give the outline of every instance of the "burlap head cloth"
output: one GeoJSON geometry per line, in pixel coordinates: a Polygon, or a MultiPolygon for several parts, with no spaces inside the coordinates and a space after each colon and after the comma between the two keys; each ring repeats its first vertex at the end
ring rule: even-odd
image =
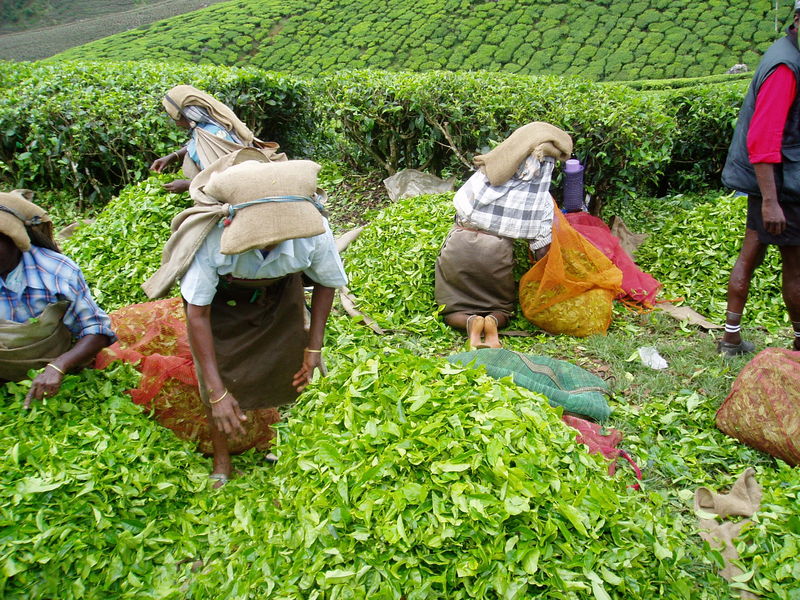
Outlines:
{"type": "Polygon", "coordinates": [[[30,190],[15,190],[9,193],[0,193],[0,232],[11,238],[19,250],[25,252],[29,250],[32,242],[49,248],[56,245],[52,239],[52,224],[50,218],[44,210],[28,200],[34,195],[30,190]]]}
{"type": "Polygon", "coordinates": [[[178,85],[169,90],[162,101],[164,107],[172,119],[177,120],[183,115],[183,109],[192,106],[197,106],[205,109],[213,119],[229,131],[233,131],[241,140],[244,145],[252,144],[254,137],[253,133],[235,114],[230,108],[209,94],[189,85],[178,85]]]}
{"type": "Polygon", "coordinates": [[[473,163],[481,169],[493,186],[501,185],[513,176],[522,162],[531,154],[540,160],[547,155],[561,161],[567,160],[571,155],[573,147],[572,139],[567,133],[551,124],[543,122],[531,122],[517,129],[505,140],[487,154],[474,156],[473,163]]]}

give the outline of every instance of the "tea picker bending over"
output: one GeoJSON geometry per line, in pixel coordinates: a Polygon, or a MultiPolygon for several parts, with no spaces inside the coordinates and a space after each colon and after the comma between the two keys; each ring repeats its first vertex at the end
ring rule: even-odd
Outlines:
{"type": "Polygon", "coordinates": [[[57,394],[66,373],[87,366],[100,350],[115,340],[109,317],[100,309],[91,296],[86,282],[78,266],[61,253],[52,236],[52,223],[45,211],[30,201],[33,192],[18,190],[10,193],[0,193],[0,382],[24,380],[30,369],[44,368],[34,379],[24,405],[27,409],[33,399],[39,399],[57,394]]]}
{"type": "Polygon", "coordinates": [[[549,191],[555,161],[568,159],[572,151],[572,140],[567,133],[548,123],[534,122],[521,127],[489,153],[473,158],[478,169],[453,197],[456,210],[455,222],[440,251],[435,267],[435,297],[437,304],[445,306],[442,313],[446,323],[453,327],[467,330],[470,347],[500,347],[499,330],[506,326],[514,310],[517,296],[514,275],[513,243],[515,239],[526,239],[537,261],[546,254],[551,240],[554,201],[549,191]]]}
{"type": "Polygon", "coordinates": [[[163,106],[178,127],[192,131],[189,142],[178,150],[157,159],[151,164],[150,169],[159,173],[175,161],[182,160],[182,166],[185,179],[179,179],[165,184],[164,188],[173,193],[186,192],[189,188],[190,182],[198,173],[223,156],[246,147],[256,147],[277,152],[278,144],[271,142],[264,142],[255,137],[253,133],[235,114],[230,108],[210,95],[190,85],[178,85],[169,90],[162,100],[163,106]]]}
{"type": "Polygon", "coordinates": [[[213,164],[193,181],[190,192],[197,205],[184,213],[207,214],[209,226],[202,236],[180,242],[180,227],[173,235],[165,252],[161,272],[145,284],[145,291],[152,297],[159,296],[158,281],[168,285],[178,276],[186,313],[187,327],[201,394],[211,429],[214,457],[212,477],[220,486],[232,475],[228,438],[242,433],[247,411],[292,403],[311,380],[314,370],[320,366],[325,327],[331,309],[335,288],[346,284],[347,279],[317,193],[316,182],[319,165],[308,160],[270,162],[255,149],[239,151],[213,164]],[[304,278],[312,285],[310,332],[305,332],[304,278]],[[189,267],[175,270],[171,257],[189,267]],[[183,253],[184,241],[190,252],[183,253]]]}

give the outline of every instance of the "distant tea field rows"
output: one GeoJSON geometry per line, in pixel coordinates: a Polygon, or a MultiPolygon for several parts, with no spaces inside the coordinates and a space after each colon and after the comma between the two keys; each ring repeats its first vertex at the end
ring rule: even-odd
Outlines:
{"type": "Polygon", "coordinates": [[[88,0],[81,2],[67,0],[56,3],[57,9],[53,11],[52,18],[60,20],[63,24],[27,31],[0,35],[0,59],[15,60],[36,60],[48,57],[68,49],[103,37],[137,28],[151,23],[219,3],[224,0],[175,0],[146,3],[120,0],[107,2],[96,0],[88,0]]]}
{"type": "Polygon", "coordinates": [[[483,70],[530,74],[573,74],[594,80],[624,80],[702,76],[723,73],[738,62],[754,67],[761,53],[779,35],[791,12],[791,1],[779,5],[777,14],[772,0],[636,0],[632,1],[600,0],[579,5],[565,0],[505,0],[474,2],[467,0],[354,0],[344,3],[339,0],[235,0],[154,24],[141,30],[124,32],[65,52],[62,58],[123,60],[166,59],[226,65],[251,66],[309,76],[347,68],[372,68],[398,70],[483,70]]]}

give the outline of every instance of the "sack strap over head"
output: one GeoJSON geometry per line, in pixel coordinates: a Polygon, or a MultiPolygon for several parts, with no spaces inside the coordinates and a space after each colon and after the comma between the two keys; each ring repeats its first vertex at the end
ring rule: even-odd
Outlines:
{"type": "Polygon", "coordinates": [[[26,226],[33,226],[41,224],[43,221],[40,216],[36,215],[28,219],[21,213],[11,208],[4,205],[0,205],[0,211],[10,214],[18,219],[26,226]]]}
{"type": "Polygon", "coordinates": [[[305,201],[309,202],[323,215],[325,215],[325,208],[317,199],[306,196],[287,195],[285,196],[277,196],[261,198],[233,205],[228,205],[228,216],[219,222],[221,227],[226,227],[230,225],[237,212],[246,207],[260,204],[276,202],[292,202],[305,201]]]}

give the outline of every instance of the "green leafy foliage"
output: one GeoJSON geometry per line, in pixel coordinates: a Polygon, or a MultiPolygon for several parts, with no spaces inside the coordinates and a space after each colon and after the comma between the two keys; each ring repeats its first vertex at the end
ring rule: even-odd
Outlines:
{"type": "Polygon", "coordinates": [[[451,193],[410,198],[396,202],[382,211],[350,246],[344,256],[346,269],[350,280],[348,286],[358,301],[358,308],[374,319],[384,328],[408,330],[429,335],[444,334],[448,331],[438,316],[434,295],[434,264],[440,248],[451,226],[454,213],[451,193]]]}
{"type": "Polygon", "coordinates": [[[68,188],[84,203],[105,201],[111,193],[146,176],[152,160],[176,149],[187,140],[187,133],[174,125],[161,104],[164,93],[175,85],[189,83],[207,91],[232,107],[240,118],[265,139],[286,143],[288,128],[300,137],[307,135],[304,93],[295,79],[251,69],[233,69],[187,65],[172,65],[166,69],[161,65],[137,63],[64,63],[18,67],[12,63],[0,63],[0,165],[0,175],[9,187],[68,188]]]}
{"type": "Polygon", "coordinates": [[[676,127],[670,163],[666,168],[661,185],[661,192],[699,191],[704,188],[718,189],[722,171],[740,107],[749,82],[742,82],[692,86],[671,90],[663,94],[663,98],[670,108],[670,112],[675,115],[676,127]]]}
{"type": "Polygon", "coordinates": [[[343,148],[339,151],[361,166],[369,164],[381,167],[390,173],[402,168],[461,169],[474,155],[489,150],[491,142],[499,142],[520,126],[532,121],[547,121],[572,134],[576,154],[586,166],[588,190],[601,196],[654,188],[670,159],[676,125],[669,106],[649,94],[635,93],[624,87],[601,85],[573,79],[468,72],[398,73],[366,71],[333,75],[316,83],[319,92],[313,97],[324,97],[317,107],[339,132],[343,148]]]}
{"type": "Polygon", "coordinates": [[[206,488],[204,462],[189,446],[145,416],[123,391],[136,385],[138,375],[130,366],[117,366],[102,372],[90,370],[66,377],[58,394],[26,411],[21,408],[28,386],[11,383],[0,389],[0,441],[4,480],[0,492],[0,593],[6,599],[60,599],[165,598],[178,587],[186,560],[198,555],[205,547],[194,529],[197,519],[196,507],[192,507],[194,494],[206,488]]]}
{"type": "MultiPolygon", "coordinates": [[[[774,28],[774,4],[767,1],[731,0],[727,2],[676,0],[665,7],[660,0],[593,2],[581,5],[579,11],[567,0],[470,3],[459,0],[430,0],[422,4],[407,1],[355,0],[346,4],[332,0],[309,2],[302,0],[237,0],[163,21],[148,28],[125,32],[66,51],[62,56],[73,59],[170,59],[264,68],[305,75],[345,69],[370,68],[419,71],[436,70],[501,70],[530,74],[571,74],[594,80],[620,80],[644,78],[692,77],[724,73],[728,68],[764,51],[782,33],[774,28]],[[250,38],[243,46],[236,43],[242,34],[250,38]]],[[[788,9],[778,17],[785,20],[788,9]]]]}
{"type": "MultiPolygon", "coordinates": [[[[647,231],[651,235],[638,250],[636,256],[639,265],[665,285],[665,297],[684,298],[688,305],[716,322],[724,322],[728,277],[738,254],[744,234],[747,206],[746,198],[710,193],[704,196],[687,197],[679,196],[655,200],[647,199],[632,201],[620,211],[620,205],[607,207],[608,214],[620,214],[633,229],[647,231]]],[[[758,269],[753,279],[746,309],[745,325],[765,326],[771,329],[789,324],[781,293],[781,273],[780,256],[775,248],[770,248],[763,265],[758,269]]]]}
{"type": "Polygon", "coordinates": [[[73,63],[56,66],[0,64],[0,176],[7,187],[71,188],[81,207],[102,203],[125,184],[142,180],[153,157],[170,152],[185,140],[185,133],[172,125],[160,105],[161,94],[175,83],[188,81],[209,90],[235,108],[262,138],[287,142],[289,156],[342,161],[361,173],[378,167],[390,174],[405,167],[466,175],[470,159],[506,137],[518,126],[537,119],[551,122],[573,135],[576,154],[586,166],[586,189],[601,202],[617,196],[664,194],[667,187],[680,190],[700,185],[716,187],[745,82],[689,86],[686,82],[676,89],[634,91],[625,86],[595,84],[570,78],[534,77],[504,73],[400,73],[365,71],[341,73],[306,81],[253,70],[246,70],[125,63],[115,64],[73,63]]]}
{"type": "Polygon", "coordinates": [[[170,234],[170,222],[175,215],[192,204],[187,194],[180,195],[168,193],[163,190],[162,183],[169,180],[169,176],[159,176],[126,188],[106,206],[93,223],[80,226],[72,237],[63,244],[63,251],[80,266],[97,302],[106,310],[114,310],[125,305],[148,301],[140,285],[160,267],[162,249],[170,234]]]}
{"type": "Polygon", "coordinates": [[[710,563],[684,542],[688,531],[676,525],[664,506],[649,501],[607,476],[605,462],[586,453],[542,397],[474,370],[388,348],[376,353],[363,350],[353,356],[355,368],[338,369],[302,398],[280,429],[280,459],[275,472],[275,515],[270,522],[261,521],[271,508],[245,505],[238,519],[246,530],[229,541],[235,553],[224,558],[228,568],[245,576],[230,578],[224,569],[206,570],[191,588],[196,594],[247,595],[283,599],[315,596],[349,598],[522,598],[541,593],[562,598],[712,597],[721,590],[720,580],[706,570],[710,563]],[[269,570],[246,567],[253,558],[269,556],[269,570]],[[705,585],[695,590],[698,572],[705,585]]]}

